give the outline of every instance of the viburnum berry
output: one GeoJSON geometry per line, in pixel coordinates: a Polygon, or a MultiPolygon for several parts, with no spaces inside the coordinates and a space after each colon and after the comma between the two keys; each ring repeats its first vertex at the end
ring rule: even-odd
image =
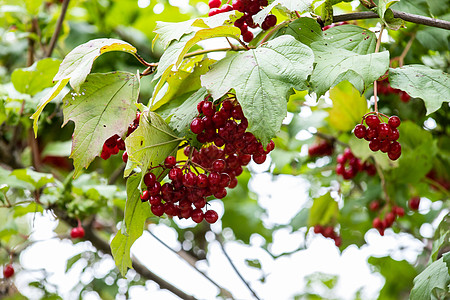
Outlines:
{"type": "Polygon", "coordinates": [[[369,126],[371,128],[377,128],[377,127],[380,123],[380,119],[375,115],[370,115],[366,117],[365,121],[368,127],[369,126]]]}
{"type": "Polygon", "coordinates": [[[222,3],[221,4],[221,0],[210,0],[208,4],[210,5],[208,6],[212,9],[213,8],[218,8],[220,7],[222,3]]]}
{"type": "Polygon", "coordinates": [[[80,226],[72,228],[70,234],[72,239],[79,238],[83,238],[85,234],[84,228],[79,225],[80,226]]]}
{"type": "Polygon", "coordinates": [[[166,158],[164,162],[165,167],[167,168],[171,168],[175,166],[176,164],[176,158],[173,156],[170,156],[166,157],[166,158]]]}
{"type": "Polygon", "coordinates": [[[401,122],[401,121],[399,117],[394,115],[394,116],[389,117],[388,122],[389,126],[392,128],[396,128],[400,126],[401,122]]]}
{"type": "Polygon", "coordinates": [[[420,197],[418,196],[414,196],[416,197],[412,197],[409,201],[408,204],[410,209],[413,210],[418,210],[420,203],[420,197]]]}
{"type": "Polygon", "coordinates": [[[362,124],[358,124],[360,125],[356,125],[356,127],[354,129],[354,133],[357,138],[361,139],[365,137],[366,135],[366,127],[362,124]]]}
{"type": "Polygon", "coordinates": [[[218,215],[216,211],[212,210],[209,210],[204,213],[204,218],[207,222],[211,224],[215,223],[218,219],[218,215]]]}
{"type": "Polygon", "coordinates": [[[13,276],[15,271],[13,266],[10,264],[8,264],[4,266],[3,270],[3,274],[4,278],[9,278],[13,276]]]}

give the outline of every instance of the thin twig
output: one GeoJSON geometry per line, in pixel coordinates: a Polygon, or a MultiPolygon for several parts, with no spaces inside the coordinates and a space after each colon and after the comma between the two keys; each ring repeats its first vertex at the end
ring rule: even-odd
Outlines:
{"type": "MultiPolygon", "coordinates": [[[[435,19],[418,15],[411,14],[394,10],[392,10],[394,17],[402,19],[402,20],[414,23],[419,24],[450,30],[450,22],[445,20],[435,19]]],[[[371,11],[361,12],[351,13],[333,16],[333,22],[337,23],[338,22],[354,20],[366,19],[379,18],[379,15],[371,11]]]]}
{"type": "MultiPolygon", "coordinates": [[[[378,100],[377,89],[377,80],[375,80],[374,83],[374,109],[376,113],[378,113],[378,109],[377,104],[378,100]]],[[[385,28],[385,27],[384,23],[381,27],[379,35],[377,41],[375,51],[376,54],[378,52],[381,44],[382,34],[385,28]]]]}
{"type": "Polygon", "coordinates": [[[172,252],[176,254],[181,258],[187,262],[198,272],[214,285],[221,291],[221,294],[223,294],[232,299],[234,299],[234,298],[230,292],[224,288],[219,285],[213,280],[205,273],[197,268],[194,263],[190,260],[189,260],[178,251],[176,251],[173,249],[163,241],[157,237],[154,233],[149,230],[147,230],[150,235],[172,252]]]}
{"type": "Polygon", "coordinates": [[[223,241],[222,237],[216,234],[216,240],[218,241],[221,248],[225,256],[232,267],[241,280],[247,287],[256,299],[261,300],[255,292],[250,286],[249,284],[243,277],[236,267],[232,261],[230,257],[227,253],[224,247],[223,241]]]}
{"type": "Polygon", "coordinates": [[[335,137],[334,136],[325,134],[321,132],[317,131],[316,133],[312,133],[312,134],[317,136],[321,138],[329,141],[333,143],[337,143],[345,147],[349,147],[350,146],[346,143],[339,140],[335,137]]]}
{"type": "Polygon", "coordinates": [[[50,45],[49,43],[49,47],[47,50],[46,57],[50,57],[56,45],[57,40],[63,23],[68,7],[69,3],[69,1],[71,0],[63,0],[63,1],[61,9],[61,13],[57,21],[56,27],[51,38],[50,45]]]}
{"type": "Polygon", "coordinates": [[[272,37],[275,32],[279,32],[277,31],[282,27],[295,20],[296,19],[290,19],[292,20],[287,20],[281,23],[276,26],[268,33],[264,37],[260,42],[260,45],[263,44],[268,41],[269,38],[272,37]]]}
{"type": "Polygon", "coordinates": [[[398,59],[399,63],[399,67],[402,67],[404,63],[404,59],[406,56],[411,47],[416,35],[414,33],[411,38],[408,42],[403,51],[399,57],[398,59]]]}

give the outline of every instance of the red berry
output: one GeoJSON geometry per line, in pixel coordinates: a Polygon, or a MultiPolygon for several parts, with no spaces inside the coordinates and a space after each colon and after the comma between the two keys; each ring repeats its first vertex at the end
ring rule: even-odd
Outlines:
{"type": "Polygon", "coordinates": [[[340,247],[342,243],[342,238],[339,236],[338,236],[334,239],[335,245],[336,247],[340,247]]]}
{"type": "Polygon", "coordinates": [[[244,4],[242,0],[233,0],[232,2],[232,6],[234,10],[236,10],[240,12],[244,12],[245,5],[244,4]]]}
{"type": "Polygon", "coordinates": [[[173,156],[169,156],[165,158],[164,164],[166,168],[171,168],[175,166],[176,162],[176,158],[173,156]]]}
{"type": "Polygon", "coordinates": [[[354,134],[357,138],[361,139],[365,137],[366,135],[366,127],[364,125],[360,124],[359,124],[355,126],[354,130],[354,134]]]}
{"type": "Polygon", "coordinates": [[[378,138],[381,140],[388,139],[391,129],[388,124],[384,123],[380,123],[377,128],[378,134],[378,138]]]}
{"type": "Polygon", "coordinates": [[[369,205],[369,209],[372,211],[377,211],[380,207],[380,202],[378,201],[372,201],[369,205]]]}
{"type": "Polygon", "coordinates": [[[247,31],[244,35],[243,33],[243,38],[244,42],[248,43],[253,40],[254,35],[253,34],[251,31],[247,31]]]}
{"type": "MultiPolygon", "coordinates": [[[[213,107],[213,103],[209,101],[205,102],[202,108],[202,111],[205,116],[208,117],[212,118],[213,116],[215,112],[213,107]]],[[[208,123],[205,122],[205,127],[210,127],[210,124],[208,123]]],[[[213,124],[211,123],[211,126],[213,124]]],[[[212,120],[211,118],[211,120],[212,123],[212,120]]]]}
{"type": "Polygon", "coordinates": [[[122,158],[123,162],[127,163],[128,159],[128,153],[125,151],[122,156],[122,158]]]}
{"type": "Polygon", "coordinates": [[[222,12],[221,11],[219,8],[214,8],[210,9],[210,10],[208,14],[209,17],[213,16],[222,12]]]}
{"type": "Polygon", "coordinates": [[[410,199],[408,205],[409,203],[409,208],[412,210],[418,210],[420,203],[420,197],[418,196],[416,196],[410,199]]]}
{"type": "Polygon", "coordinates": [[[203,120],[199,118],[196,118],[191,122],[190,127],[191,131],[195,134],[199,134],[204,130],[205,126],[203,120]]]}
{"type": "Polygon", "coordinates": [[[151,172],[148,172],[144,177],[144,183],[147,187],[151,187],[155,184],[156,180],[156,175],[151,172]]]}
{"type": "Polygon", "coordinates": [[[378,124],[380,124],[380,119],[375,115],[370,115],[365,118],[365,120],[366,124],[371,128],[377,128],[378,124]]]}
{"type": "Polygon", "coordinates": [[[221,172],[226,169],[226,164],[225,160],[221,159],[218,159],[213,162],[212,169],[216,172],[221,172]]]}
{"type": "Polygon", "coordinates": [[[204,215],[204,219],[209,223],[211,224],[215,223],[218,219],[218,215],[216,211],[212,210],[207,210],[204,215]]]}
{"type": "Polygon", "coordinates": [[[369,144],[369,148],[374,152],[378,151],[379,150],[380,150],[381,145],[379,140],[375,138],[371,140],[369,144]]]}
{"type": "Polygon", "coordinates": [[[231,5],[227,4],[226,4],[222,6],[221,9],[221,13],[226,12],[232,11],[233,9],[233,7],[231,5]]]}
{"type": "Polygon", "coordinates": [[[402,217],[405,215],[405,212],[403,208],[401,207],[395,206],[393,209],[394,212],[397,216],[402,217]]]}
{"type": "Polygon", "coordinates": [[[381,222],[380,218],[376,217],[373,221],[372,223],[372,227],[377,229],[381,229],[385,228],[383,226],[382,220],[381,222]]]}
{"type": "Polygon", "coordinates": [[[83,238],[85,234],[85,233],[84,229],[80,226],[73,228],[72,229],[70,233],[71,237],[75,239],[76,238],[83,238]]]}
{"type": "Polygon", "coordinates": [[[391,227],[394,222],[396,217],[394,213],[394,212],[390,211],[392,212],[387,213],[385,217],[386,223],[386,227],[391,227]]]}
{"type": "Polygon", "coordinates": [[[389,151],[391,144],[392,143],[388,140],[383,140],[380,144],[380,151],[384,153],[387,153],[389,151]]]}
{"type": "Polygon", "coordinates": [[[260,164],[264,163],[266,159],[266,155],[264,154],[255,154],[254,156],[253,154],[253,159],[255,163],[260,164]]]}
{"type": "Polygon", "coordinates": [[[159,217],[163,215],[165,211],[165,208],[163,204],[162,203],[158,203],[160,204],[151,205],[151,210],[153,214],[159,217]]]}
{"type": "Polygon", "coordinates": [[[314,233],[318,234],[323,232],[324,230],[324,229],[321,225],[317,224],[319,225],[315,225],[314,228],[314,233]]]}
{"type": "Polygon", "coordinates": [[[181,169],[177,167],[173,167],[169,172],[169,178],[173,181],[178,181],[182,179],[183,174],[181,169]]]}
{"type": "Polygon", "coordinates": [[[4,278],[9,278],[13,276],[15,271],[12,265],[10,264],[6,265],[3,269],[3,272],[4,278]]]}
{"type": "Polygon", "coordinates": [[[276,25],[277,21],[277,19],[275,15],[270,14],[268,15],[267,15],[261,26],[262,29],[265,30],[266,30],[276,25]]]}
{"type": "Polygon", "coordinates": [[[191,217],[194,222],[198,223],[202,222],[203,218],[204,218],[204,214],[203,214],[202,210],[197,208],[198,209],[193,210],[191,213],[191,217]]]}
{"type": "Polygon", "coordinates": [[[378,132],[376,128],[368,128],[366,132],[366,136],[365,139],[369,141],[375,138],[377,138],[378,134],[378,132]]]}
{"type": "Polygon", "coordinates": [[[150,192],[147,190],[145,190],[140,196],[141,201],[144,202],[149,200],[150,196],[150,192]]]}
{"type": "Polygon", "coordinates": [[[395,128],[399,127],[401,123],[400,119],[399,117],[394,115],[395,116],[391,116],[388,121],[389,126],[394,129],[395,128]]]}
{"type": "Polygon", "coordinates": [[[210,0],[209,3],[209,5],[210,9],[214,8],[218,8],[220,7],[222,3],[221,4],[221,0],[210,0]]]}
{"type": "Polygon", "coordinates": [[[391,159],[393,161],[397,160],[401,155],[401,152],[398,153],[388,152],[388,156],[390,160],[391,159]]]}

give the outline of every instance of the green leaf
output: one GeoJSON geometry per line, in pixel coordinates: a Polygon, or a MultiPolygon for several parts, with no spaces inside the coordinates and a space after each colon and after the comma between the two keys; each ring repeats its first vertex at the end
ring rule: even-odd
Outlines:
{"type": "Polygon", "coordinates": [[[320,26],[317,21],[311,18],[299,18],[292,22],[291,22],[286,26],[280,29],[273,37],[277,37],[283,35],[290,35],[302,43],[308,46],[313,42],[322,40],[322,31],[320,26]]]}
{"type": "Polygon", "coordinates": [[[400,294],[401,295],[409,292],[413,285],[413,280],[417,273],[414,267],[405,260],[399,261],[395,260],[388,256],[384,257],[369,257],[368,263],[374,266],[381,274],[385,279],[385,283],[381,291],[378,299],[389,300],[397,300],[400,294]]]}
{"type": "Polygon", "coordinates": [[[308,208],[303,208],[297,215],[293,217],[289,224],[292,226],[292,231],[294,232],[300,229],[300,228],[308,226],[309,210],[308,208]]]}
{"type": "Polygon", "coordinates": [[[329,29],[323,32],[323,41],[335,48],[345,49],[363,55],[373,53],[375,50],[377,39],[375,34],[371,31],[365,28],[360,27],[355,25],[347,24],[349,25],[336,26],[329,29]]]}
{"type": "Polygon", "coordinates": [[[18,179],[24,181],[33,185],[36,190],[39,189],[45,185],[54,182],[55,180],[52,174],[37,172],[30,169],[16,169],[10,173],[10,176],[14,176],[18,179]]]}
{"type": "Polygon", "coordinates": [[[268,14],[272,11],[274,7],[278,5],[284,7],[290,12],[295,12],[302,13],[306,11],[311,11],[312,5],[313,0],[275,0],[269,5],[264,8],[252,17],[255,23],[261,25],[268,14]]]}
{"type": "Polygon", "coordinates": [[[308,222],[308,226],[311,227],[318,224],[323,225],[333,224],[337,219],[339,212],[338,204],[331,196],[329,192],[327,194],[315,199],[311,208],[310,207],[308,222]]]}
{"type": "Polygon", "coordinates": [[[450,246],[450,214],[447,214],[443,219],[439,225],[435,233],[435,238],[434,236],[432,251],[430,259],[435,260],[436,260],[437,256],[439,252],[443,247],[447,247],[450,246]]]}
{"type": "Polygon", "coordinates": [[[30,118],[34,120],[33,122],[33,126],[35,137],[37,137],[38,124],[37,123],[38,120],[40,115],[47,104],[52,100],[59,95],[62,90],[66,85],[69,81],[69,79],[65,79],[58,81],[56,84],[48,94],[41,99],[39,103],[36,111],[30,118]]]}
{"type": "Polygon", "coordinates": [[[362,94],[370,85],[387,71],[389,67],[389,52],[387,51],[362,55],[348,50],[331,47],[326,41],[312,42],[311,47],[314,52],[316,65],[311,77],[311,85],[313,90],[319,96],[323,95],[326,91],[337,84],[342,81],[347,80],[362,94]]]}
{"type": "Polygon", "coordinates": [[[257,259],[245,259],[245,263],[250,267],[255,268],[261,270],[262,267],[260,261],[257,259]]]}
{"type": "Polygon", "coordinates": [[[43,211],[43,207],[37,203],[35,201],[24,206],[22,205],[15,205],[12,210],[13,210],[14,214],[13,213],[14,218],[20,217],[25,215],[29,213],[35,213],[37,212],[42,213],[43,211]]]}
{"type": "Polygon", "coordinates": [[[75,91],[79,92],[81,84],[83,83],[90,72],[94,61],[97,57],[104,53],[112,51],[121,51],[131,53],[133,54],[137,52],[136,48],[129,44],[123,41],[115,39],[95,39],[78,46],[69,53],[66,56],[61,64],[58,72],[55,76],[53,81],[69,79],[70,84],[75,91]]]}
{"type": "Polygon", "coordinates": [[[141,171],[142,178],[149,168],[161,164],[167,156],[171,155],[176,152],[178,146],[182,139],[177,137],[171,129],[159,115],[150,111],[146,111],[141,114],[139,126],[125,141],[128,155],[128,161],[124,176],[128,176],[135,167],[139,167],[141,171]]]}
{"type": "Polygon", "coordinates": [[[432,168],[437,150],[436,142],[432,137],[431,133],[425,130],[411,121],[405,121],[400,125],[399,130],[401,132],[399,140],[402,147],[402,154],[398,161],[399,163],[399,167],[393,170],[393,179],[399,183],[404,183],[413,184],[421,180],[432,168]]]}
{"type": "Polygon", "coordinates": [[[377,12],[381,19],[388,27],[389,28],[393,30],[398,30],[403,23],[401,19],[398,19],[394,18],[392,10],[388,8],[393,4],[400,1],[401,0],[378,0],[377,12]]]}
{"type": "Polygon", "coordinates": [[[146,219],[151,216],[148,202],[142,202],[140,199],[140,178],[139,174],[135,174],[128,178],[126,190],[127,190],[127,197],[124,220],[125,233],[122,228],[111,241],[111,249],[116,265],[123,276],[126,275],[128,268],[132,268],[132,264],[130,252],[130,249],[134,242],[142,235],[146,219]]]}
{"type": "Polygon", "coordinates": [[[86,81],[82,85],[80,94],[73,93],[68,95],[63,99],[64,125],[70,120],[75,121],[75,128],[73,137],[72,152],[70,157],[74,159],[74,178],[79,175],[83,167],[87,168],[94,158],[100,154],[104,143],[108,138],[116,134],[122,137],[126,132],[129,125],[135,117],[136,109],[135,104],[137,100],[139,91],[139,77],[130,73],[124,72],[113,72],[102,74],[92,74],[88,76],[86,81]]]}
{"type": "Polygon", "coordinates": [[[412,300],[437,299],[446,299],[446,296],[450,296],[448,286],[450,282],[450,277],[446,263],[445,264],[444,259],[449,259],[450,253],[446,253],[438,260],[434,262],[430,265],[423,271],[414,279],[414,286],[411,291],[410,298],[412,300]]]}
{"type": "Polygon", "coordinates": [[[66,261],[66,266],[65,273],[67,273],[77,261],[81,259],[82,255],[82,253],[80,253],[73,256],[66,261]]]}
{"type": "Polygon", "coordinates": [[[156,73],[153,78],[154,81],[160,78],[159,82],[154,91],[152,99],[152,104],[160,89],[173,69],[177,70],[181,63],[186,53],[195,45],[200,41],[217,37],[230,37],[238,40],[240,36],[240,29],[233,26],[220,26],[214,28],[206,29],[202,29],[194,33],[191,33],[182,37],[179,41],[172,42],[161,57],[156,73]]]}
{"type": "Polygon", "coordinates": [[[39,92],[46,88],[53,86],[53,82],[52,79],[55,75],[57,73],[60,62],[60,60],[50,58],[46,58],[34,63],[31,67],[15,69],[11,76],[11,81],[13,84],[15,89],[21,93],[29,94],[30,95],[34,95],[39,92]]]}
{"type": "Polygon", "coordinates": [[[450,75],[440,70],[432,69],[423,65],[409,65],[398,68],[389,68],[389,81],[392,87],[402,90],[409,94],[410,96],[420,98],[424,101],[427,111],[427,115],[439,109],[442,105],[442,103],[450,101],[450,75]]]}
{"type": "Polygon", "coordinates": [[[364,162],[366,160],[372,156],[375,161],[382,169],[386,170],[394,168],[398,166],[398,161],[392,161],[388,158],[387,154],[380,152],[381,151],[375,152],[371,151],[366,140],[362,139],[358,139],[352,135],[352,136],[348,142],[353,154],[364,162]]]}
{"type": "Polygon", "coordinates": [[[336,129],[342,131],[350,131],[356,124],[360,123],[362,117],[368,110],[367,102],[364,96],[361,96],[357,90],[347,81],[343,81],[330,90],[330,98],[333,102],[333,106],[329,112],[329,123],[336,129]]]}
{"type": "Polygon", "coordinates": [[[218,99],[233,88],[236,92],[237,98],[249,123],[248,130],[254,134],[265,145],[276,135],[287,112],[287,100],[292,88],[303,90],[307,88],[306,79],[312,72],[313,55],[312,50],[290,36],[281,36],[262,45],[257,48],[242,53],[229,55],[212,66],[210,71],[201,77],[202,85],[206,87],[214,99],[218,99]]]}
{"type": "Polygon", "coordinates": [[[157,33],[152,43],[153,45],[158,38],[161,43],[165,49],[173,40],[179,40],[183,35],[206,28],[212,28],[227,24],[232,24],[230,17],[235,16],[235,11],[218,14],[207,18],[202,18],[192,19],[182,22],[165,22],[157,21],[154,32],[157,33]]]}

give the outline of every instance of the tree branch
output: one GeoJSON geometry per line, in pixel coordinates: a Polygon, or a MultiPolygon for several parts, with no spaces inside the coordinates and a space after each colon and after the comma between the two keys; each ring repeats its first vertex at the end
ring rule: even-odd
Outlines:
{"type": "Polygon", "coordinates": [[[227,253],[224,247],[223,241],[222,237],[216,234],[216,240],[218,241],[223,253],[234,270],[241,280],[247,287],[256,299],[261,300],[255,292],[250,286],[249,284],[243,277],[236,267],[232,261],[230,257],[227,253]]]}
{"type": "MultiPolygon", "coordinates": [[[[434,27],[450,30],[450,22],[448,21],[426,17],[418,15],[392,10],[395,18],[399,18],[405,21],[429,26],[434,27]]],[[[354,20],[365,19],[379,18],[378,14],[370,11],[362,12],[351,13],[333,16],[333,22],[338,22],[354,20]]]]}
{"type": "Polygon", "coordinates": [[[50,57],[56,45],[57,40],[67,11],[69,3],[70,0],[64,0],[62,4],[61,11],[61,13],[57,21],[56,27],[51,38],[50,45],[49,43],[49,47],[47,50],[46,57],[50,57]]]}
{"type": "MultiPolygon", "coordinates": [[[[161,287],[159,288],[168,290],[182,299],[192,300],[196,300],[196,298],[192,296],[187,294],[181,290],[171,284],[152,272],[142,264],[135,258],[133,256],[132,261],[133,269],[138,273],[147,280],[151,280],[158,284],[161,287]]],[[[110,246],[108,242],[101,238],[93,231],[92,226],[84,226],[85,234],[84,239],[90,241],[94,247],[106,254],[112,255],[110,246]]],[[[71,226],[75,228],[78,224],[78,221],[68,216],[67,212],[61,209],[58,206],[54,205],[49,207],[59,219],[63,220],[71,226]]]]}

